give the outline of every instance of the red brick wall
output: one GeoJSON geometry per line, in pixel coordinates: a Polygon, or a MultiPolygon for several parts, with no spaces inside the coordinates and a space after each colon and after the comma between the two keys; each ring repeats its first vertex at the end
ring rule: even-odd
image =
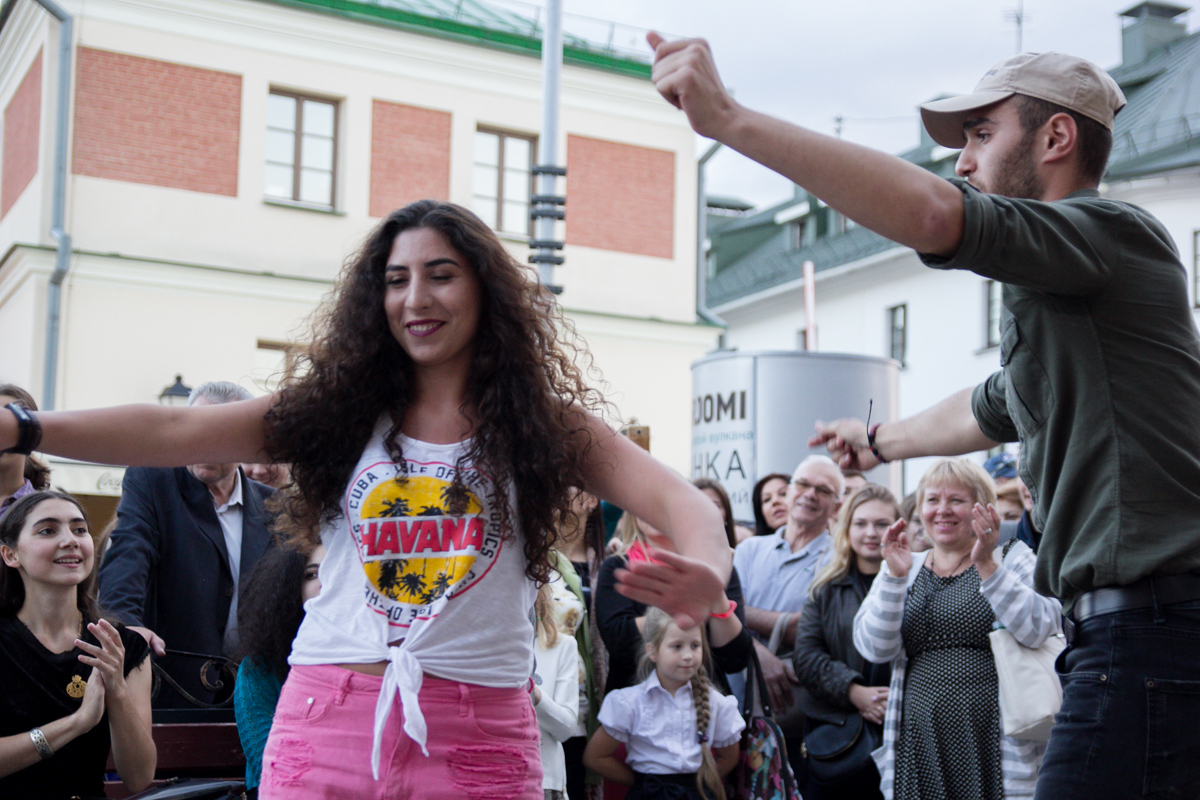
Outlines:
{"type": "Polygon", "coordinates": [[[4,111],[3,126],[3,145],[0,163],[0,219],[5,216],[36,174],[38,165],[41,100],[42,54],[40,49],[25,76],[4,111]]]}
{"type": "Polygon", "coordinates": [[[569,135],[567,143],[567,168],[566,243],[664,258],[673,258],[675,154],[671,152],[573,135],[569,135]]]}
{"type": "Polygon", "coordinates": [[[383,218],[392,211],[419,199],[449,200],[451,113],[374,100],[373,105],[370,196],[370,216],[383,218]]]}
{"type": "Polygon", "coordinates": [[[77,174],[232,196],[237,195],[241,76],[79,46],[77,53],[76,103],[72,170],[77,174]]]}

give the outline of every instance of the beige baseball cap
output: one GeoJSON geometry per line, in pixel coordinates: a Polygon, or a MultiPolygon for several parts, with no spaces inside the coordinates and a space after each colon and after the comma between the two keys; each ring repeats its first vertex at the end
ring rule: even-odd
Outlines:
{"type": "Polygon", "coordinates": [[[1027,95],[1060,105],[1094,120],[1111,130],[1115,115],[1127,102],[1120,88],[1108,73],[1086,60],[1057,52],[1038,53],[1025,53],[1011,57],[997,64],[987,72],[972,93],[930,102],[920,106],[923,123],[933,140],[944,147],[961,148],[967,143],[962,125],[973,112],[1017,94],[1027,95]]]}

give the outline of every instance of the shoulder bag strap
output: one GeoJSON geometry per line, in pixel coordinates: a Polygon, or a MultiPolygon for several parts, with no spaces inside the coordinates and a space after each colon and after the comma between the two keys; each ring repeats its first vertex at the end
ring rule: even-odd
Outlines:
{"type": "Polygon", "coordinates": [[[743,718],[748,721],[753,714],[753,704],[756,690],[760,699],[763,716],[769,719],[774,719],[769,703],[769,696],[756,649],[752,643],[750,660],[746,670],[746,683],[742,711],[743,718]]]}

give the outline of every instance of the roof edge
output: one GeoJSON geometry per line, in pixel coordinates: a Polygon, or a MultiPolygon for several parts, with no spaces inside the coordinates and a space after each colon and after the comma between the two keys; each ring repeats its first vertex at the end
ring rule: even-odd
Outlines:
{"type": "MultiPolygon", "coordinates": [[[[416,33],[435,36],[471,44],[482,45],[514,53],[541,58],[541,39],[451,20],[446,20],[373,4],[359,0],[259,0],[302,9],[315,11],[373,24],[382,24],[416,33]]],[[[649,63],[583,48],[564,43],[563,54],[564,63],[594,68],[636,78],[650,79],[652,67],[649,63]]]]}

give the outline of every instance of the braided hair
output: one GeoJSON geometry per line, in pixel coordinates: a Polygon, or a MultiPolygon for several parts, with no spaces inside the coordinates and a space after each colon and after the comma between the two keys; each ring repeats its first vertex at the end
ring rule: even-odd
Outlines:
{"type": "MultiPolygon", "coordinates": [[[[702,662],[690,682],[696,715],[697,740],[700,745],[702,760],[701,766],[697,773],[697,787],[701,796],[718,800],[727,800],[721,777],[717,770],[708,736],[711,713],[709,693],[711,685],[706,666],[712,663],[704,626],[700,626],[702,649],[702,662]]],[[[674,622],[671,616],[657,607],[648,607],[644,619],[642,633],[646,646],[639,659],[638,680],[644,680],[656,666],[649,655],[651,651],[657,652],[674,622]]]]}

